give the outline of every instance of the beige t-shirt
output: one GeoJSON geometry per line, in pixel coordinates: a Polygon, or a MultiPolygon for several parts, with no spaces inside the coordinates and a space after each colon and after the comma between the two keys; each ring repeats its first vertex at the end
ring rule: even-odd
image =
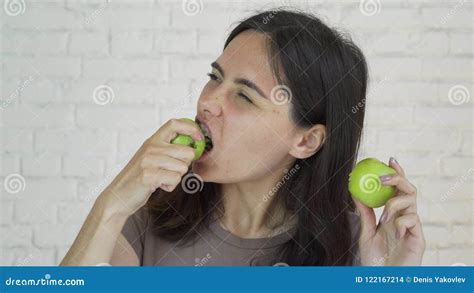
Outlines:
{"type": "MultiPolygon", "coordinates": [[[[198,234],[196,242],[189,245],[181,246],[158,237],[151,233],[151,229],[147,229],[149,222],[149,216],[145,208],[142,208],[128,218],[123,228],[122,233],[131,245],[136,253],[142,266],[239,266],[262,265],[286,265],[272,259],[279,246],[287,241],[294,235],[296,227],[272,237],[267,238],[249,239],[241,238],[224,229],[217,220],[211,221],[209,227],[198,234]]],[[[354,220],[353,239],[358,235],[359,223],[359,217],[353,213],[350,213],[354,220]]],[[[358,247],[356,243],[348,253],[352,253],[357,257],[352,265],[360,265],[358,247]]]]}

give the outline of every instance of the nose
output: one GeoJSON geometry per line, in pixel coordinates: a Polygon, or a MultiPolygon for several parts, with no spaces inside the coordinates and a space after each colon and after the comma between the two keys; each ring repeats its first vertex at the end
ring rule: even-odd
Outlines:
{"type": "Polygon", "coordinates": [[[216,91],[209,92],[203,91],[198,101],[198,115],[202,117],[207,121],[222,114],[222,111],[224,99],[224,94],[216,90],[216,91]]]}

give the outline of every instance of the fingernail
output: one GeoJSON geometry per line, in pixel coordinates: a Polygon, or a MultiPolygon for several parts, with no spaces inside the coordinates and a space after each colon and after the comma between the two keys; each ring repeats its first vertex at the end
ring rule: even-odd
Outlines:
{"type": "Polygon", "coordinates": [[[398,165],[398,161],[393,157],[390,157],[390,161],[391,161],[398,165]]]}
{"type": "Polygon", "coordinates": [[[379,177],[382,182],[386,182],[390,180],[392,177],[391,175],[384,175],[379,177]]]}
{"type": "Polygon", "coordinates": [[[204,138],[202,134],[196,134],[192,137],[196,140],[203,140],[204,138]]]}

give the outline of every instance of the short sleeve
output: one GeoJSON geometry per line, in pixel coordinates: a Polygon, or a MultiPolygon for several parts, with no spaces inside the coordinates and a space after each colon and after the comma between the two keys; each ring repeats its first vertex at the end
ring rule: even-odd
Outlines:
{"type": "Polygon", "coordinates": [[[125,237],[136,253],[142,265],[143,261],[143,255],[145,239],[145,234],[148,223],[148,214],[144,206],[139,209],[127,219],[125,223],[121,233],[125,237]]]}

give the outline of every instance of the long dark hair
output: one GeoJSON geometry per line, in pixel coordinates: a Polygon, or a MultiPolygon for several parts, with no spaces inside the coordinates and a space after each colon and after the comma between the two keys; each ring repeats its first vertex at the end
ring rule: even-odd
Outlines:
{"type": "MultiPolygon", "coordinates": [[[[317,124],[325,124],[328,134],[324,144],[317,153],[307,159],[297,159],[294,164],[299,166],[299,171],[282,185],[276,194],[288,211],[292,211],[297,215],[298,223],[293,238],[284,243],[275,257],[275,262],[284,262],[290,265],[352,265],[354,258],[352,251],[354,244],[352,223],[348,213],[354,212],[355,208],[348,192],[348,176],[356,162],[364,120],[365,100],[368,77],[366,61],[360,49],[346,36],[325,24],[314,15],[293,10],[279,9],[261,12],[242,21],[233,29],[226,41],[224,48],[241,32],[250,30],[264,34],[268,37],[268,56],[278,82],[290,88],[292,95],[290,108],[292,121],[298,126],[307,128],[317,124]]],[[[198,232],[207,226],[216,212],[223,213],[219,184],[206,182],[201,192],[191,195],[186,193],[180,184],[173,192],[165,192],[159,189],[151,197],[147,205],[152,218],[152,227],[158,236],[171,241],[178,241],[180,245],[194,241],[198,232]]]]}

